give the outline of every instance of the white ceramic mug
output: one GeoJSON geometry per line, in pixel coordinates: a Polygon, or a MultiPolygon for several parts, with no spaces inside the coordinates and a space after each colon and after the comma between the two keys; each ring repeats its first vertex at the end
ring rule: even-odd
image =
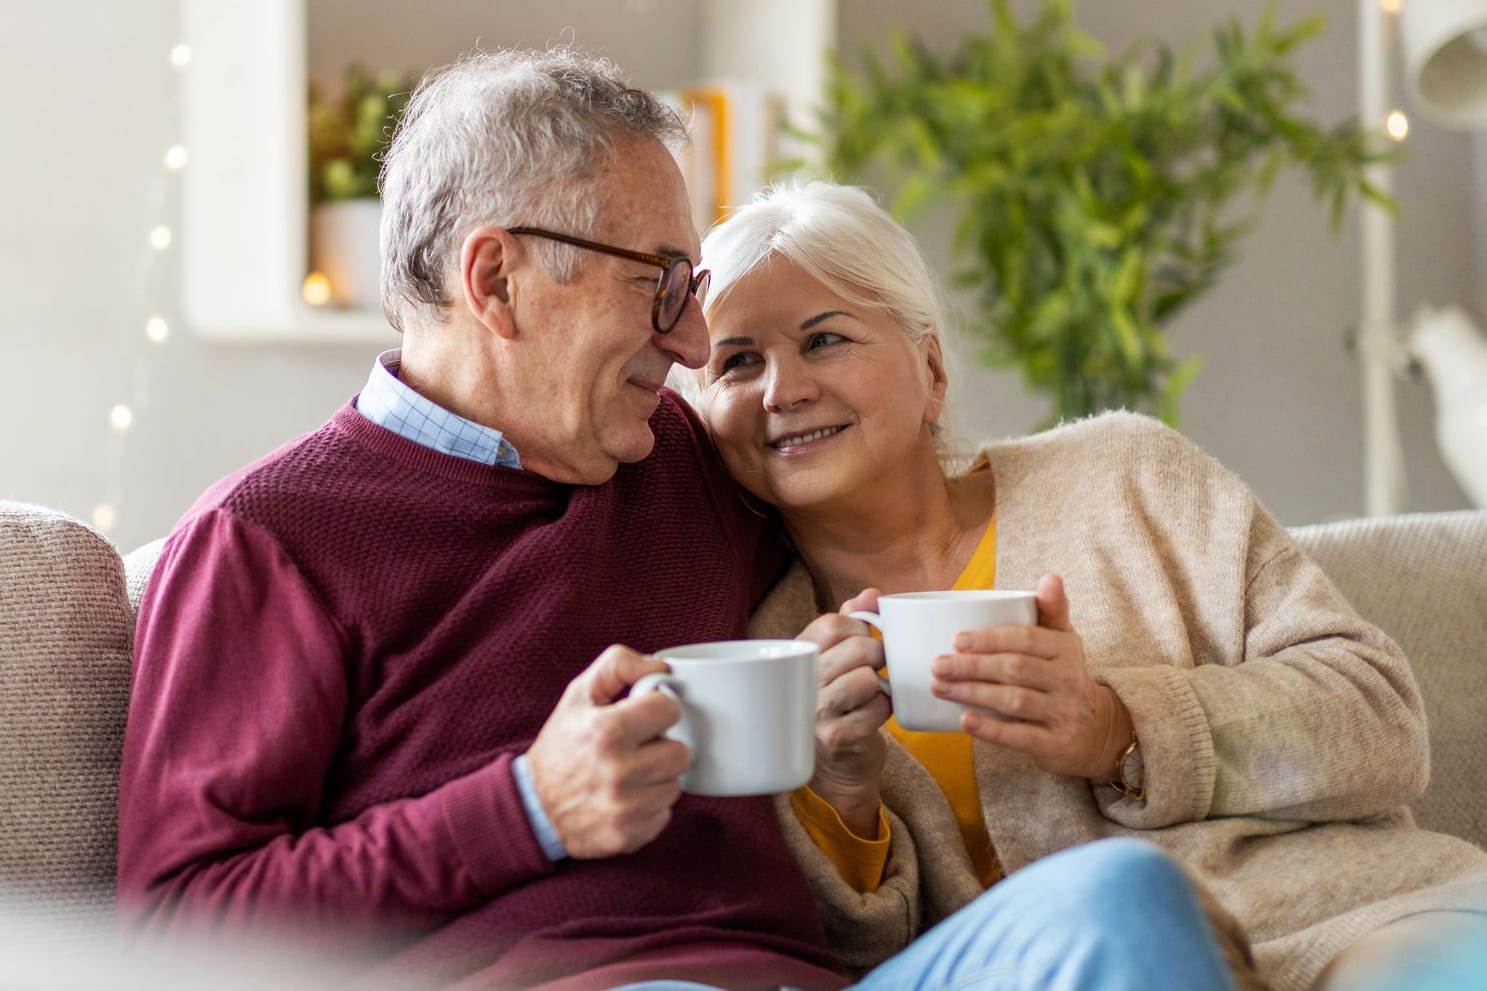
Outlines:
{"type": "Polygon", "coordinates": [[[666,735],[687,745],[692,754],[691,765],[681,778],[682,790],[696,795],[727,796],[770,794],[790,791],[809,782],[814,770],[814,738],[819,652],[816,644],[794,640],[737,640],[679,646],[657,651],[654,655],[668,663],[671,673],[645,675],[631,688],[632,697],[651,691],[663,691],[680,701],[684,715],[666,735]]]}
{"type": "Polygon", "coordinates": [[[958,731],[964,706],[932,695],[930,665],[935,657],[954,652],[954,637],[965,631],[1008,625],[1037,625],[1036,593],[1024,590],[951,590],[892,594],[879,596],[879,612],[857,611],[849,614],[874,626],[882,632],[889,678],[878,680],[892,701],[894,715],[902,728],[918,731],[958,731]]]}

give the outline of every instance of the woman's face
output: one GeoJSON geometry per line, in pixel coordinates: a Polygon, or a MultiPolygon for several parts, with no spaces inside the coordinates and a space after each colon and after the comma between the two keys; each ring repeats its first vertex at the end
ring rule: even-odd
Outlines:
{"type": "Polygon", "coordinates": [[[709,313],[710,353],[701,409],[730,472],[752,494],[787,511],[818,508],[865,493],[863,487],[896,471],[912,470],[935,457],[929,427],[939,415],[945,392],[945,376],[937,336],[915,345],[884,309],[847,302],[790,262],[775,257],[735,284],[709,313]]]}

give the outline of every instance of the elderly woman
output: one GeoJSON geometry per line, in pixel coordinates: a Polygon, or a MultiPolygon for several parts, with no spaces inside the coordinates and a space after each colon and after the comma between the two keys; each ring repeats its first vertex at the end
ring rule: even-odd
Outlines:
{"type": "MultiPolygon", "coordinates": [[[[1487,929],[1487,854],[1467,842],[1415,828],[1405,806],[1425,788],[1428,758],[1421,703],[1406,660],[1387,637],[1356,614],[1241,482],[1174,431],[1133,413],[1105,414],[1022,439],[985,444],[963,470],[946,471],[942,447],[947,380],[936,286],[912,238],[859,190],[817,182],[772,189],[710,231],[702,251],[713,280],[704,305],[712,341],[698,403],[730,471],[751,497],[775,508],[802,563],[755,616],[755,635],[803,635],[822,644],[817,774],[785,809],[786,828],[812,873],[838,946],[854,964],[873,964],[1005,874],[1072,845],[1108,836],[1141,836],[1177,855],[1239,919],[1252,940],[1260,972],[1276,989],[1362,988],[1444,936],[1487,929]],[[958,733],[912,733],[895,726],[874,674],[884,662],[881,646],[848,611],[873,605],[878,592],[994,587],[1037,588],[1038,626],[965,631],[933,667],[935,695],[969,705],[958,733]]],[[[1397,973],[1385,985],[1410,987],[1397,973]]]]}

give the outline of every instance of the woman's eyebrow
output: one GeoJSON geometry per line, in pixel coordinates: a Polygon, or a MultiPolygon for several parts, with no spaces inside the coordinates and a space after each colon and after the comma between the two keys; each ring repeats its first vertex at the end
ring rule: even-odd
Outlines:
{"type": "Polygon", "coordinates": [[[822,312],[800,324],[800,329],[803,331],[810,329],[819,323],[833,316],[841,316],[852,317],[852,315],[846,311],[836,310],[822,312]]]}
{"type": "Polygon", "coordinates": [[[754,341],[751,337],[743,336],[738,336],[722,339],[712,342],[712,346],[717,347],[749,346],[753,345],[754,341]]]}

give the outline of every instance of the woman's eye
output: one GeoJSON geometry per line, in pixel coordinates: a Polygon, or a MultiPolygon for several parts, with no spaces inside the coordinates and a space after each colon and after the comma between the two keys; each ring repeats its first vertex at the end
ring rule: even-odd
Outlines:
{"type": "Polygon", "coordinates": [[[842,342],[846,339],[840,335],[828,332],[817,332],[808,338],[806,346],[808,350],[815,349],[842,342]]]}
{"type": "Polygon", "coordinates": [[[753,363],[754,356],[746,352],[736,352],[724,358],[719,364],[719,373],[724,374],[753,363]]]}

